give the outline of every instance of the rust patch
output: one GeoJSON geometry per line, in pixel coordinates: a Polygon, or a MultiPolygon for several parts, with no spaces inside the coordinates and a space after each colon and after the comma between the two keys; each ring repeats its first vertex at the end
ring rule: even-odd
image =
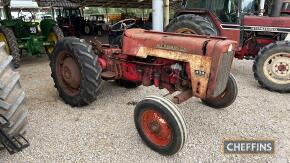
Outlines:
{"type": "Polygon", "coordinates": [[[162,58],[179,61],[185,62],[189,63],[190,67],[191,74],[192,90],[193,95],[202,99],[206,99],[206,93],[208,85],[210,72],[211,68],[211,57],[209,57],[198,55],[187,53],[182,52],[174,51],[159,49],[149,48],[145,47],[141,47],[138,52],[136,56],[143,58],[147,58],[147,56],[152,56],[162,58]]]}

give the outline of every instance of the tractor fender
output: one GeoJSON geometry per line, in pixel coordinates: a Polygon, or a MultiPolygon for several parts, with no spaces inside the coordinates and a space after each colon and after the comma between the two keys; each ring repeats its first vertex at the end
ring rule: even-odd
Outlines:
{"type": "Polygon", "coordinates": [[[56,21],[49,19],[45,19],[40,22],[40,26],[42,33],[45,37],[48,37],[48,35],[52,30],[55,25],[57,25],[56,21]]]}

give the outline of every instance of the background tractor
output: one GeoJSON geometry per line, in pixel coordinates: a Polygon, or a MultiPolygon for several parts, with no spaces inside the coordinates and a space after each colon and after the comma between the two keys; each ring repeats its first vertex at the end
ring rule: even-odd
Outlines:
{"type": "Polygon", "coordinates": [[[95,34],[95,33],[99,36],[103,36],[104,33],[108,31],[109,27],[109,25],[105,20],[105,16],[103,15],[90,15],[88,19],[87,18],[86,23],[84,29],[84,33],[87,35],[95,34]]]}
{"type": "Polygon", "coordinates": [[[81,35],[84,31],[84,29],[86,22],[84,19],[82,12],[83,11],[78,8],[72,8],[67,7],[63,8],[56,8],[57,22],[59,26],[63,31],[66,37],[67,36],[75,36],[80,37],[81,35]]]}
{"type": "Polygon", "coordinates": [[[289,13],[290,2],[286,0],[201,0],[184,0],[183,4],[185,8],[177,12],[174,18],[166,28],[166,31],[171,32],[175,32],[189,34],[194,34],[218,36],[223,36],[229,39],[238,41],[241,45],[236,50],[235,57],[239,59],[248,59],[252,58],[255,59],[253,67],[253,70],[255,78],[261,85],[271,91],[286,92],[290,92],[290,17],[287,17],[289,13]]]}
{"type": "Polygon", "coordinates": [[[41,55],[44,47],[49,57],[52,52],[56,42],[63,38],[63,34],[61,30],[57,25],[56,22],[51,19],[44,19],[39,23],[34,21],[34,14],[28,11],[24,12],[21,10],[18,14],[18,18],[12,19],[10,8],[7,6],[4,7],[7,19],[0,21],[1,26],[0,27],[0,41],[5,42],[6,46],[5,48],[8,53],[13,56],[13,64],[15,68],[18,68],[20,65],[22,50],[26,50],[28,55],[37,55],[39,56],[41,55]]]}

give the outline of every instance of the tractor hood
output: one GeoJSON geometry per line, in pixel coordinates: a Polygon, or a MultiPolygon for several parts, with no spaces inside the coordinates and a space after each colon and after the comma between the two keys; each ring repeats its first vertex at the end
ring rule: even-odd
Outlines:
{"type": "Polygon", "coordinates": [[[138,29],[130,29],[125,31],[123,42],[123,53],[128,55],[137,56],[141,58],[147,58],[148,56],[169,59],[171,60],[189,63],[193,93],[196,97],[205,98],[205,96],[212,97],[219,95],[225,90],[233,59],[234,55],[234,51],[238,44],[234,41],[228,40],[222,37],[216,37],[193,35],[186,34],[168,33],[155,32],[138,29]],[[201,88],[196,91],[200,86],[201,88]],[[205,84],[208,83],[208,86],[205,84]]]}

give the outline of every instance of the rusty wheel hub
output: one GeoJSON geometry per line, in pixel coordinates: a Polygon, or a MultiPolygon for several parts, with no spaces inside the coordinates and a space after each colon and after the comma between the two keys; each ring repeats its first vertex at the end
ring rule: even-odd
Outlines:
{"type": "Polygon", "coordinates": [[[73,96],[77,94],[78,94],[81,81],[81,74],[79,66],[75,59],[70,56],[69,53],[64,52],[60,54],[57,60],[57,74],[59,81],[60,84],[65,92],[69,95],[73,96]]]}
{"type": "Polygon", "coordinates": [[[70,87],[74,88],[78,88],[80,85],[80,72],[78,66],[74,60],[72,58],[68,57],[64,60],[62,71],[62,75],[64,80],[70,87]]]}
{"type": "Polygon", "coordinates": [[[162,117],[159,112],[152,110],[146,110],[142,115],[141,120],[142,120],[141,124],[145,134],[149,139],[149,140],[155,144],[163,147],[168,145],[169,144],[170,144],[172,136],[172,132],[170,127],[167,121],[163,118],[162,117]]]}
{"type": "Polygon", "coordinates": [[[188,28],[181,28],[177,30],[176,29],[176,33],[190,34],[195,34],[197,33],[193,30],[188,28]]]}

